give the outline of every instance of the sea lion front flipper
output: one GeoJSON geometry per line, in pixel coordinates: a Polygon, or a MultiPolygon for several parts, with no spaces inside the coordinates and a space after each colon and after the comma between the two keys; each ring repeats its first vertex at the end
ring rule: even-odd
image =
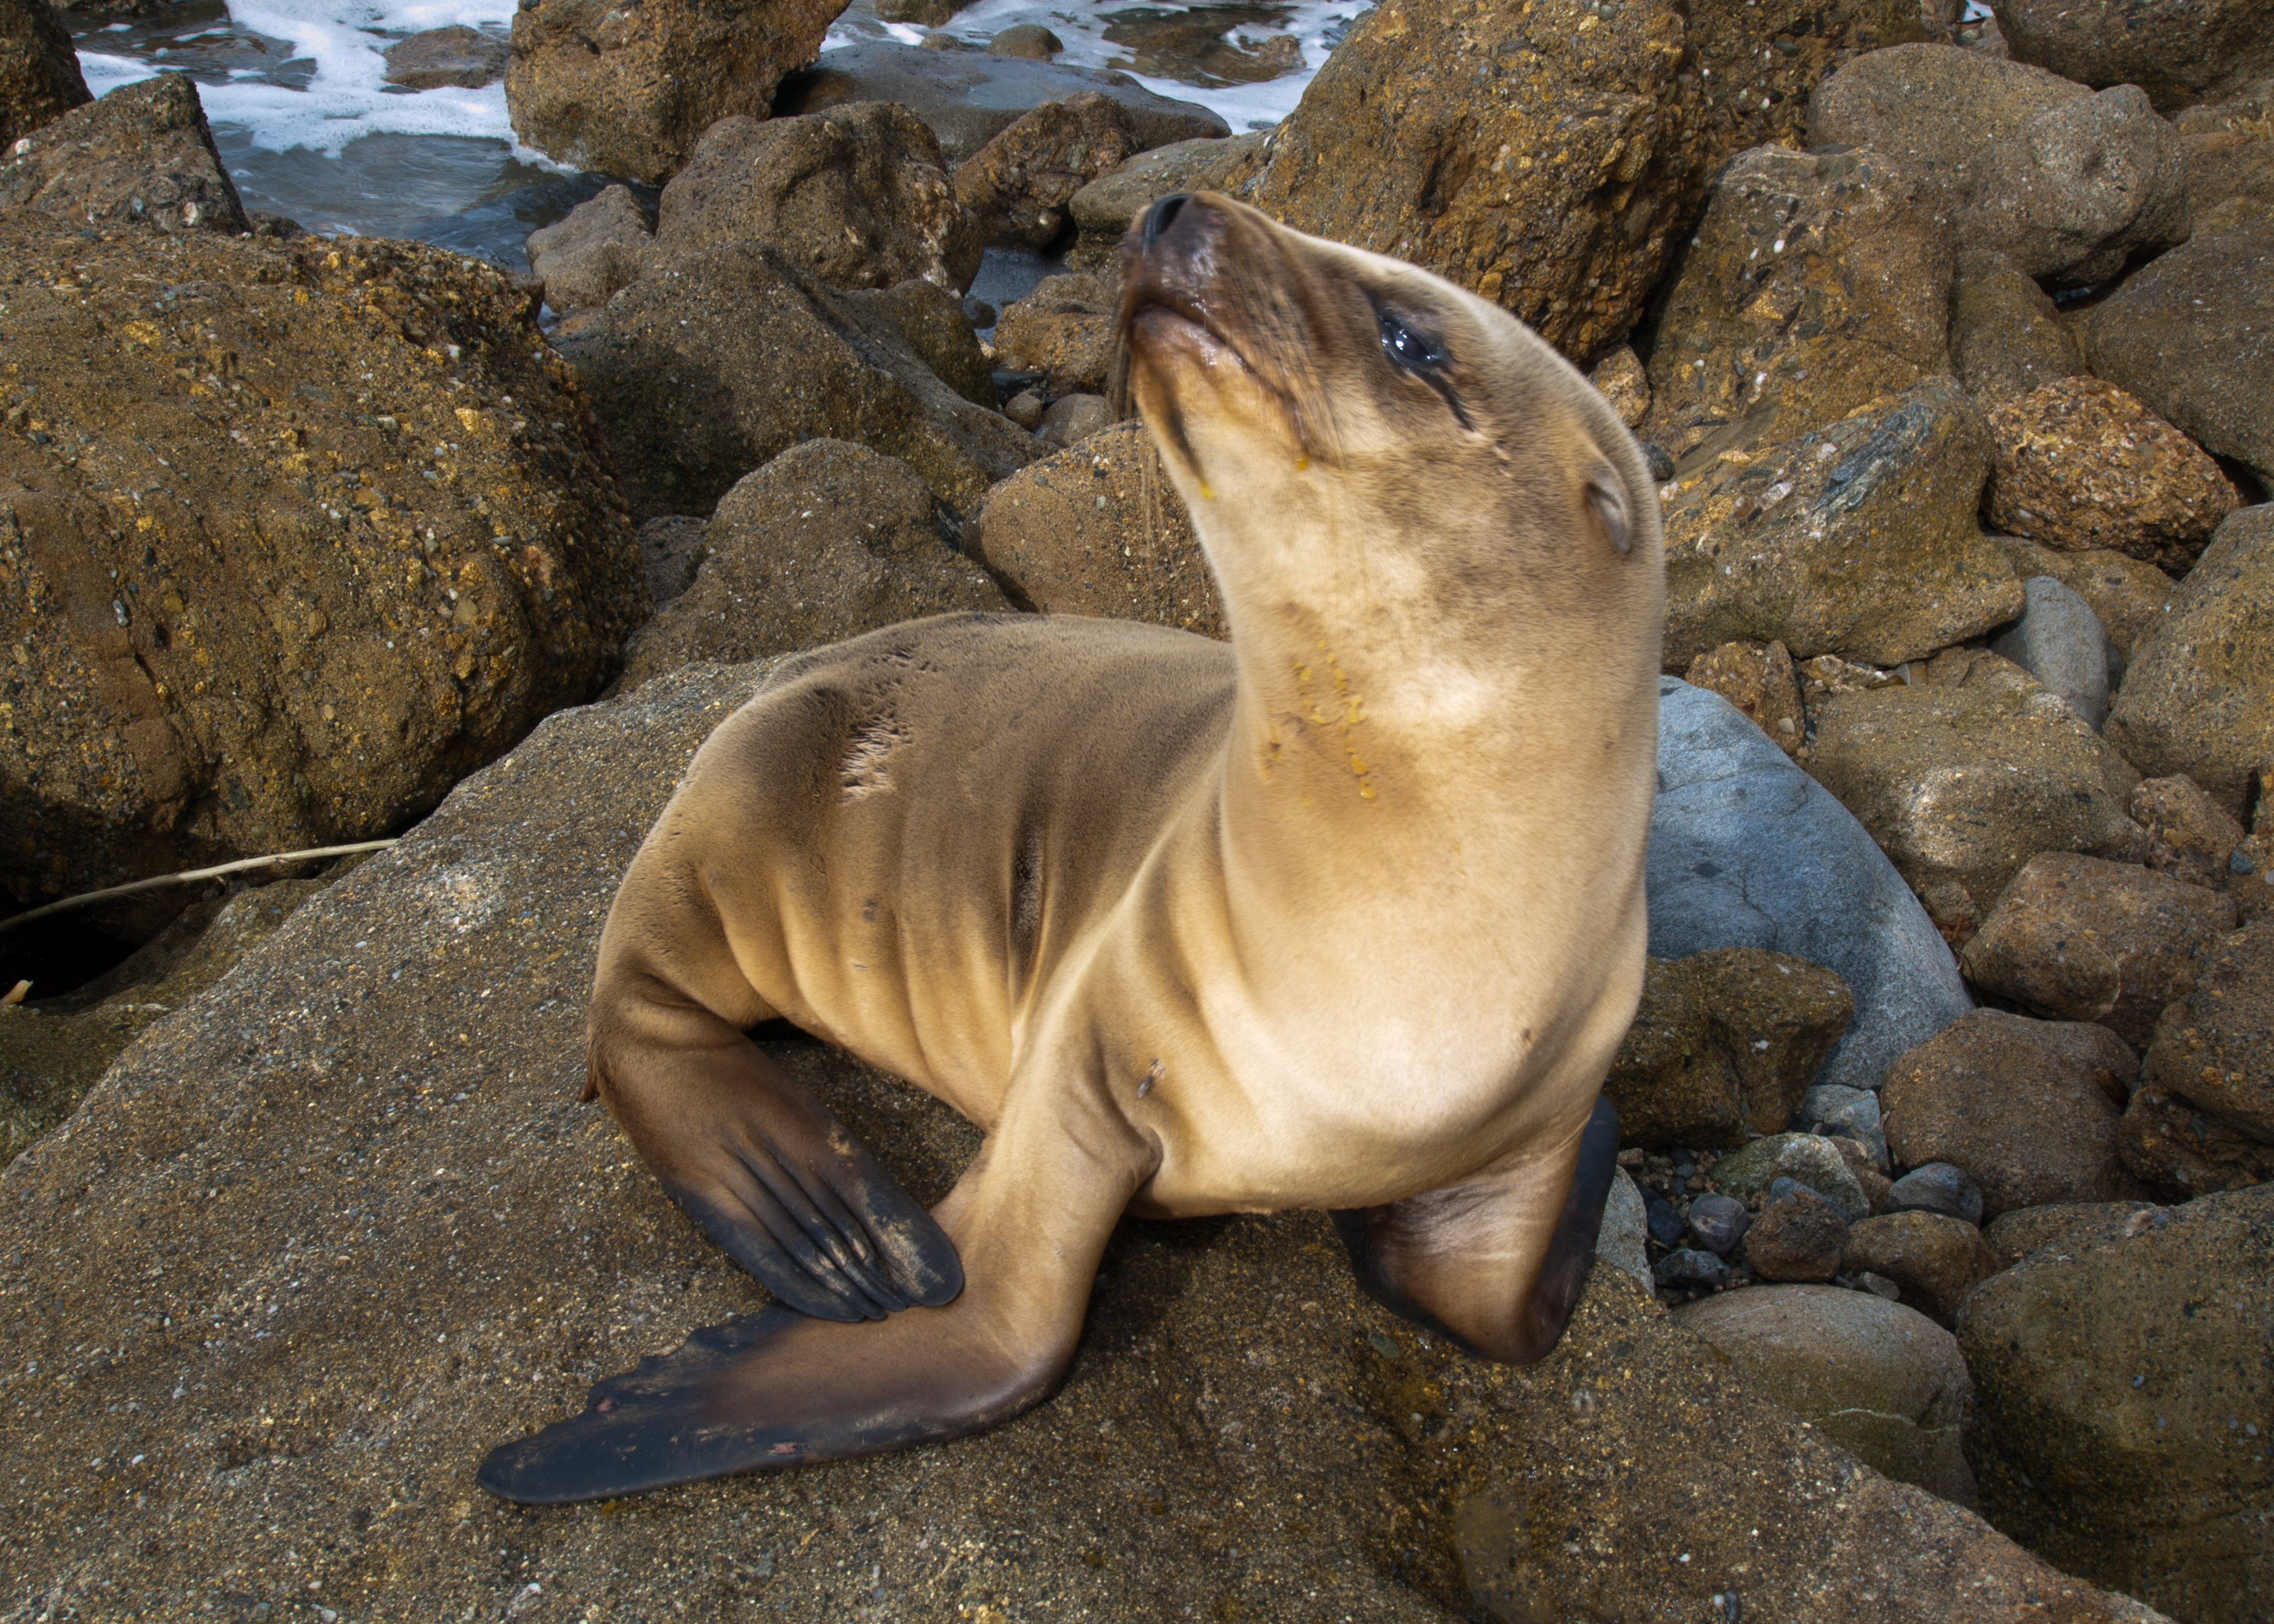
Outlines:
{"type": "Polygon", "coordinates": [[[1526,1365],[1546,1356],[1558,1342],[1586,1279],[1616,1162],[1620,1124],[1609,1100],[1600,1097],[1581,1132],[1554,1153],[1524,1154],[1482,1170],[1465,1182],[1383,1207],[1335,1211],[1331,1215],[1348,1248],[1362,1289],[1397,1314],[1495,1361],[1526,1365]]]}
{"type": "Polygon", "coordinates": [[[618,1004],[606,1040],[596,1037],[589,1055],[591,1085],[673,1199],[739,1263],[784,1303],[808,1315],[835,1320],[877,1320],[911,1305],[944,1305],[963,1288],[962,1267],[945,1232],[825,1106],[726,1020],[699,1007],[656,1002],[618,1004]]]}
{"type": "Polygon", "coordinates": [[[1028,1090],[1023,1111],[1016,1088],[993,1135],[937,1213],[968,1271],[964,1290],[945,1307],[915,1307],[875,1322],[849,1323],[802,1316],[779,1305],[694,1333],[681,1347],[592,1387],[584,1412],[491,1452],[477,1479],[490,1492],[518,1503],[558,1505],[779,1466],[871,1454],[995,1426],[1050,1395],[1073,1357],[1095,1271],[1116,1219],[1151,1169],[1155,1153],[1120,1121],[1058,1091],[1028,1090]]]}

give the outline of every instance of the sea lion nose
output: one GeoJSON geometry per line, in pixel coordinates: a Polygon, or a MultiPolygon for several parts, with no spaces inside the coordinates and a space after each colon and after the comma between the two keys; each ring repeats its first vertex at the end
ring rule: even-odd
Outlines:
{"type": "Polygon", "coordinates": [[[1145,250],[1150,250],[1170,229],[1192,194],[1185,192],[1175,192],[1157,199],[1148,211],[1143,226],[1142,241],[1145,250]]]}

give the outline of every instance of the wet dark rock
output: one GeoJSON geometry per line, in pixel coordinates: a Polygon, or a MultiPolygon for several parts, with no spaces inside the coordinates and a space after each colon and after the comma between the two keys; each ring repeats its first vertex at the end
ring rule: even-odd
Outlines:
{"type": "Polygon", "coordinates": [[[466,26],[455,25],[423,31],[388,47],[384,54],[386,82],[418,90],[444,87],[482,88],[501,75],[511,51],[508,42],[466,26]]]}
{"type": "Polygon", "coordinates": [[[2274,406],[2262,383],[2274,368],[2274,217],[2210,236],[2195,237],[2138,271],[2092,309],[2082,325],[2092,371],[2136,397],[2211,453],[2235,458],[2274,489],[2274,406]]]}
{"type": "Polygon", "coordinates": [[[1890,1477],[1912,1483],[1958,1505],[1973,1506],[1976,1488],[1961,1450],[1961,1428],[1973,1387],[1951,1334],[1913,1311],[1869,1295],[1817,1285],[1786,1284],[1761,1287],[1681,1306],[1672,1314],[1675,1323],[1709,1342],[1771,1395],[1890,1477]]]}
{"type": "Polygon", "coordinates": [[[2011,0],[1999,13],[2000,29],[2015,60],[2037,64],[2085,86],[2142,86],[2157,108],[2169,115],[2194,103],[2218,100],[2274,72],[2274,39],[2265,28],[2265,11],[2251,0],[2132,0],[2117,17],[2060,4],[2060,0],[2011,0]]]}
{"type": "Polygon", "coordinates": [[[57,232],[38,214],[0,213],[1,354],[21,372],[0,377],[0,550],[11,579],[0,636],[41,680],[17,694],[0,744],[0,774],[15,787],[0,883],[26,903],[227,860],[386,836],[429,810],[457,780],[511,747],[547,711],[589,698],[648,605],[640,559],[606,450],[576,380],[544,342],[531,293],[490,267],[420,244],[359,238],[285,244],[127,228],[101,235],[57,232]],[[62,283],[79,289],[69,302],[19,289],[62,283]]]}
{"type": "Polygon", "coordinates": [[[778,115],[801,114],[849,102],[890,102],[907,107],[933,130],[950,164],[960,164],[1031,108],[1089,91],[1102,92],[1124,105],[1141,151],[1192,139],[1228,137],[1230,129],[1220,117],[1200,105],[1156,95],[1126,75],[979,51],[939,52],[885,41],[867,41],[831,51],[818,65],[784,82],[773,109],[778,115]]]}
{"type": "Polygon", "coordinates": [[[975,508],[990,488],[1043,449],[1005,417],[968,400],[935,373],[875,295],[838,294],[772,248],[741,242],[690,252],[620,293],[590,323],[560,342],[561,352],[576,365],[626,473],[628,495],[642,515],[706,510],[739,479],[799,441],[820,437],[852,440],[913,465],[935,493],[961,511],[975,508]]]}
{"type": "Polygon", "coordinates": [[[1082,443],[1032,464],[991,490],[966,545],[1021,605],[1046,612],[1148,620],[1221,638],[1228,635],[1215,582],[1195,532],[1142,425],[1133,421],[1115,425],[1082,443]]]}
{"type": "Polygon", "coordinates": [[[1841,1259],[1842,1270],[1871,1273],[1894,1282],[1899,1300],[1946,1327],[1953,1326],[1966,1295],[2003,1266],[1976,1225],[1943,1213],[1909,1209],[1869,1217],[1852,1226],[1841,1259]]]}
{"type": "Polygon", "coordinates": [[[1727,1259],[1711,1251],[1684,1248],[1669,1252],[1653,1266],[1653,1280],[1661,1288],[1678,1290],[1719,1290],[1728,1284],[1732,1274],[1727,1259]]]}
{"type": "Polygon", "coordinates": [[[760,119],[740,116],[723,118],[708,127],[660,198],[656,238],[657,253],[662,262],[704,248],[745,242],[764,244],[833,288],[877,289],[917,277],[960,294],[977,273],[983,246],[979,223],[957,199],[945,158],[932,132],[907,109],[886,102],[861,102],[802,117],[760,119]]]}
{"type": "Polygon", "coordinates": [[[1754,1219],[1744,1237],[1745,1257],[1763,1280],[1780,1282],[1826,1282],[1837,1273],[1850,1225],[1839,1208],[1815,1190],[1795,1182],[1778,1181],[1786,1184],[1781,1193],[1774,1192],[1754,1219]]]}
{"type": "Polygon", "coordinates": [[[68,31],[47,0],[0,0],[0,154],[70,109],[91,101],[68,31]]]}
{"type": "Polygon", "coordinates": [[[1972,983],[2045,1019],[2104,1025],[2135,1049],[2147,1046],[2164,1010],[2192,988],[2204,954],[2237,923],[2234,904],[2222,893],[2140,867],[2062,853],[2037,855],[2019,872],[1961,955],[1961,967],[1972,983]]]}
{"type": "Polygon", "coordinates": [[[1683,1233],[1683,1221],[1679,1210],[1671,1200],[1662,1195],[1653,1193],[1645,1197],[1646,1225],[1650,1238],[1665,1246],[1672,1246],[1683,1233]]]}
{"type": "Polygon", "coordinates": [[[1961,1312],[1957,1334],[1976,1381],[1977,1406],[1965,1441],[1988,1518],[2068,1570],[2093,1575],[2184,1619],[2242,1620],[2257,1615],[2274,1581],[2274,1552],[2263,1537],[2263,1512],[2274,1492],[2274,1367],[2266,1330],[2274,1321],[2274,1186],[2206,1196],[2165,1213],[2135,1214],[2113,1240],[2030,1254],[1976,1289],[1961,1312]]]}
{"type": "MultiPolygon", "coordinates": [[[[1709,439],[1679,462],[1663,497],[1668,560],[1666,665],[1680,669],[1702,652],[1732,640],[1782,641],[1796,659],[1830,652],[1884,666],[1917,658],[2011,620],[2022,610],[2023,591],[2001,554],[1980,533],[1977,515],[1990,462],[1984,422],[1964,394],[1947,376],[1930,380],[1790,440],[1755,441],[1748,423],[1731,442],[1709,439]]],[[[1667,409],[1664,387],[1654,380],[1653,413],[1667,409]]]]}
{"type": "Polygon", "coordinates": [[[1881,1207],[1885,1213],[1916,1211],[1941,1214],[1979,1227],[1984,1218],[1984,1202],[1978,1185],[1962,1169],[1946,1162],[1931,1162],[1920,1165],[1893,1183],[1881,1207]]]}
{"type": "Polygon", "coordinates": [[[1063,41],[1047,27],[1038,24],[1020,24],[1001,30],[990,39],[987,49],[994,54],[1035,60],[1050,60],[1065,49],[1063,41]]]}
{"type": "Polygon", "coordinates": [[[1855,1000],[1855,1019],[1812,1080],[1874,1089],[1894,1057],[1970,1006],[1949,951],[1906,884],[1858,822],[1772,745],[1752,722],[1719,696],[1668,677],[1660,684],[1659,779],[1648,862],[1652,954],[1675,959],[1730,944],[1762,948],[1820,965],[1842,979],[1855,1000]]]}
{"type": "Polygon", "coordinates": [[[1834,695],[1810,710],[1815,730],[1808,771],[1869,828],[1947,937],[1962,943],[1970,936],[2022,866],[2039,853],[2067,850],[2119,860],[2143,855],[2145,837],[2124,810],[2138,774],[2069,705],[2012,664],[1987,652],[1937,664],[1926,683],[1834,695]]]}
{"type": "Polygon", "coordinates": [[[1896,1062],[1881,1092],[1891,1157],[1899,1168],[1943,1162],[1962,1169],[1980,1188],[1985,1213],[1992,1216],[2021,1207],[2130,1199],[2143,1193],[2117,1156],[2117,1129],[2122,1109],[2123,1076],[2134,1064],[2129,1049],[2104,1028],[2041,1022],[1993,1010],[1976,1010],[1896,1062]]]}
{"type": "Polygon", "coordinates": [[[1725,1258],[1741,1243],[1751,1219],[1743,1203],[1719,1192],[1707,1192],[1693,1199],[1687,1218],[1688,1228],[1701,1248],[1725,1258]]]}
{"type": "Polygon", "coordinates": [[[754,5],[723,0],[646,0],[639,5],[601,10],[583,0],[534,0],[515,13],[505,93],[515,132],[523,142],[572,167],[659,184],[679,171],[704,132],[721,118],[739,115],[764,117],[782,76],[813,61],[840,0],[764,0],[754,5]]]}
{"type": "Polygon", "coordinates": [[[115,89],[99,100],[59,115],[0,155],[0,207],[33,212],[78,227],[148,226],[168,233],[197,232],[234,236],[252,229],[232,182],[220,160],[194,84],[184,73],[167,72],[115,89]]]}

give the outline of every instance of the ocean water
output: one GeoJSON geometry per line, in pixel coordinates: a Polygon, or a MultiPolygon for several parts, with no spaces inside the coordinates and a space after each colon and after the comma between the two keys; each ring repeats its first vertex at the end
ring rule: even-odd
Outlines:
{"type": "MultiPolygon", "coordinates": [[[[607,177],[568,170],[513,139],[501,82],[479,90],[409,91],[383,83],[385,48],[414,33],[456,23],[505,38],[515,0],[186,0],[157,17],[112,25],[72,23],[83,72],[96,95],[170,67],[196,79],[221,153],[249,209],[282,214],[316,232],[416,237],[523,270],[523,238],[607,184],[607,177]]],[[[1183,6],[1153,4],[1054,6],[1028,0],[983,0],[953,18],[945,31],[978,44],[1015,23],[1046,25],[1066,44],[1061,63],[1125,69],[1156,93],[1210,106],[1237,131],[1269,127],[1291,110],[1335,41],[1372,0],[1299,0],[1299,4],[1183,6]],[[1294,36],[1305,66],[1264,79],[1251,46],[1282,34],[1294,36]]],[[[924,31],[877,20],[861,0],[833,25],[824,50],[874,36],[918,42],[924,31]]]]}

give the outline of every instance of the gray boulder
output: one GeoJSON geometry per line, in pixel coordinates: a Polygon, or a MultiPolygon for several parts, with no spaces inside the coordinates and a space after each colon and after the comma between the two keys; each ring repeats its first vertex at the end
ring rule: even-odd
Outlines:
{"type": "Polygon", "coordinates": [[[1992,641],[1992,650],[2029,672],[2047,689],[2061,697],[2096,731],[2105,715],[2109,696],[2108,639],[2093,609],[2080,595],[2056,579],[2038,575],[2024,581],[2025,607],[2020,619],[1992,641]]]}
{"type": "Polygon", "coordinates": [[[1910,891],[1860,823],[1725,699],[1673,678],[1661,679],[1658,793],[1648,861],[1651,954],[1675,959],[1728,944],[1763,947],[1825,965],[1846,980],[1856,998],[1855,1019],[1818,1074],[1818,1082],[1876,1090],[1890,1062],[1971,1007],[1950,951],[1910,891]]]}

